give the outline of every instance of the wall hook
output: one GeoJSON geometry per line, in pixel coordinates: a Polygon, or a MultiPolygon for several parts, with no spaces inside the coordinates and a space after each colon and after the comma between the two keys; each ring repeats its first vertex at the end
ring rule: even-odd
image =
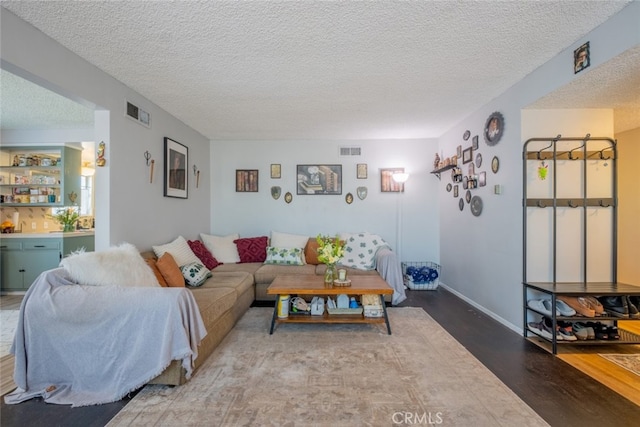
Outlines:
{"type": "Polygon", "coordinates": [[[608,203],[605,203],[602,199],[599,202],[599,206],[604,207],[609,207],[612,206],[608,203]]]}
{"type": "Polygon", "coordinates": [[[569,207],[574,208],[578,207],[579,205],[574,202],[573,200],[569,200],[567,204],[568,204],[569,207]]]}
{"type": "Polygon", "coordinates": [[[541,200],[538,200],[536,204],[539,208],[544,208],[546,207],[545,203],[541,200]]]}

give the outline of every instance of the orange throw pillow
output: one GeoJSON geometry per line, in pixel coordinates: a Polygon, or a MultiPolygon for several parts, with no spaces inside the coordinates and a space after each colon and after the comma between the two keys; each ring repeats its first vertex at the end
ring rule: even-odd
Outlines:
{"type": "Polygon", "coordinates": [[[168,287],[185,287],[185,280],[180,269],[172,255],[166,251],[158,260],[156,264],[159,270],[167,283],[168,287]]]}
{"type": "Polygon", "coordinates": [[[163,287],[167,287],[168,285],[162,274],[158,268],[157,263],[156,265],[156,260],[152,258],[150,258],[145,259],[145,260],[154,273],[159,284],[163,287]]]}
{"type": "Polygon", "coordinates": [[[305,259],[307,264],[316,265],[320,264],[320,261],[318,259],[318,250],[319,246],[317,242],[316,238],[310,238],[307,243],[304,250],[305,259]]]}

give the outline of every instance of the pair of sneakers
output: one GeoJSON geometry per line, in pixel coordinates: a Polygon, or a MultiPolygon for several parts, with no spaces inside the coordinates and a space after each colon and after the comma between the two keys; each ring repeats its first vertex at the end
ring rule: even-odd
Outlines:
{"type": "Polygon", "coordinates": [[[627,318],[640,318],[640,313],[636,303],[640,303],[640,299],[637,297],[633,297],[625,295],[620,296],[608,296],[600,297],[599,299],[607,313],[614,317],[627,318]]]}
{"type": "MultiPolygon", "coordinates": [[[[553,316],[551,299],[547,298],[537,299],[528,300],[527,304],[529,308],[533,309],[542,314],[550,317],[553,316]]],[[[555,306],[555,312],[556,316],[574,316],[577,312],[563,301],[557,298],[555,306]]]]}
{"type": "MultiPolygon", "coordinates": [[[[528,329],[537,334],[547,339],[552,340],[554,335],[552,320],[545,315],[540,322],[528,322],[528,329]]],[[[577,339],[573,331],[571,323],[559,321],[556,324],[555,336],[557,341],[576,341],[577,339]]]]}

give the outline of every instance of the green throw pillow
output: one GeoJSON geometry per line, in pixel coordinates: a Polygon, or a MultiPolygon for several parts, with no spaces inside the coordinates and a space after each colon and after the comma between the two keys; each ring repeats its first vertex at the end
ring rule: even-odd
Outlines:
{"type": "Polygon", "coordinates": [[[266,252],[266,257],[265,264],[292,265],[304,265],[303,248],[280,248],[268,246],[266,252]]]}
{"type": "Polygon", "coordinates": [[[186,281],[187,285],[194,287],[201,286],[212,274],[202,263],[192,263],[186,264],[180,268],[182,274],[186,281]]]}

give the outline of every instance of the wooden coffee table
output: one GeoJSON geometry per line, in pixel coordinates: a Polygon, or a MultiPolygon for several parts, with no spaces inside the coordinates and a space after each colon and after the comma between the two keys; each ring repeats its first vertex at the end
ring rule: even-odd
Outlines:
{"type": "Polygon", "coordinates": [[[267,289],[267,294],[277,295],[269,334],[273,334],[276,322],[283,323],[386,323],[388,334],[391,334],[390,324],[383,295],[392,294],[393,290],[387,282],[378,275],[354,275],[350,276],[351,286],[346,287],[328,286],[324,284],[323,275],[278,275],[267,289]],[[384,317],[366,317],[362,314],[354,315],[328,314],[326,307],[323,315],[290,315],[286,318],[277,317],[278,302],[280,295],[305,296],[331,296],[335,297],[340,294],[346,294],[350,296],[359,296],[367,294],[379,295],[384,317]]]}

